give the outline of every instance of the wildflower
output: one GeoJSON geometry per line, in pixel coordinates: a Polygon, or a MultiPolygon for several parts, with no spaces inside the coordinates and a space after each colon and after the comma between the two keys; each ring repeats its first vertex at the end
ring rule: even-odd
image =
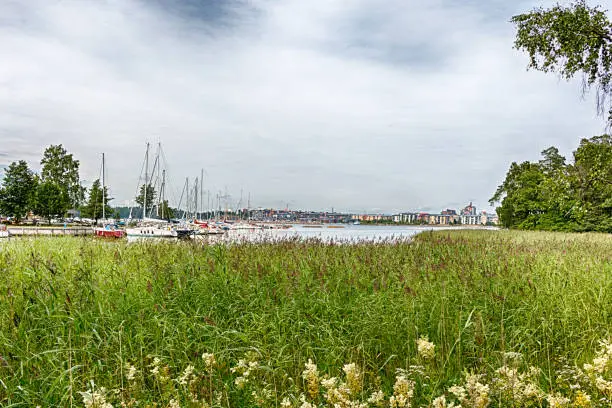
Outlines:
{"type": "Polygon", "coordinates": [[[575,407],[582,408],[586,408],[591,407],[591,399],[589,395],[580,391],[576,394],[573,405],[575,407]]]}
{"type": "Polygon", "coordinates": [[[151,365],[149,366],[151,369],[150,371],[157,380],[163,383],[169,380],[169,370],[167,366],[162,367],[161,364],[161,360],[157,357],[155,357],[151,365]]]}
{"type": "Polygon", "coordinates": [[[319,383],[318,370],[316,364],[315,365],[310,358],[305,365],[305,369],[302,373],[302,377],[306,383],[306,388],[309,395],[311,399],[315,399],[319,393],[319,383]]]}
{"type": "Polygon", "coordinates": [[[449,392],[453,394],[459,401],[463,401],[467,399],[467,392],[464,387],[455,385],[449,388],[449,392]]]}
{"type": "Polygon", "coordinates": [[[236,378],[234,382],[238,389],[242,389],[248,381],[245,377],[240,376],[236,378]]]}
{"type": "Polygon", "coordinates": [[[300,396],[300,400],[302,403],[300,406],[300,408],[316,408],[316,404],[312,404],[306,401],[306,397],[302,393],[300,396]]]}
{"type": "Polygon", "coordinates": [[[405,377],[401,375],[396,377],[396,381],[393,387],[394,392],[389,401],[390,407],[393,408],[409,408],[411,403],[412,398],[414,393],[414,382],[410,381],[405,377]]]}
{"type": "Polygon", "coordinates": [[[321,384],[325,389],[329,389],[336,388],[338,381],[339,380],[335,377],[330,377],[332,378],[325,378],[321,380],[321,384]]]}
{"type": "Polygon", "coordinates": [[[362,375],[358,367],[354,363],[350,363],[343,366],[343,370],[346,375],[346,381],[348,388],[353,395],[357,395],[361,390],[362,386],[361,379],[362,375]]]}
{"type": "Polygon", "coordinates": [[[137,373],[137,369],[132,365],[130,364],[126,364],[125,367],[127,371],[126,375],[126,379],[129,381],[134,381],[137,373]]]}
{"type": "Polygon", "coordinates": [[[431,341],[430,343],[426,336],[420,338],[416,341],[418,354],[422,359],[427,360],[432,360],[435,356],[435,346],[431,341]]]}
{"type": "Polygon", "coordinates": [[[373,393],[372,394],[368,400],[368,403],[378,407],[382,407],[384,404],[385,396],[383,392],[379,390],[373,393]]]}
{"type": "Polygon", "coordinates": [[[216,360],[214,354],[210,353],[203,353],[202,358],[204,362],[205,370],[208,373],[212,372],[212,371],[216,364],[216,360]]]}
{"type": "Polygon", "coordinates": [[[92,380],[92,389],[85,392],[80,392],[85,408],[113,408],[111,404],[106,401],[105,392],[105,388],[100,388],[99,391],[94,390],[95,386],[92,380]]]}
{"type": "Polygon", "coordinates": [[[468,375],[466,378],[466,389],[470,398],[471,406],[475,408],[484,408],[488,406],[490,401],[489,398],[489,386],[485,384],[479,383],[480,376],[476,375],[468,375]]]}
{"type": "Polygon", "coordinates": [[[480,382],[480,376],[473,374],[466,375],[465,386],[454,386],[448,389],[450,392],[455,395],[461,404],[461,406],[476,408],[484,408],[488,406],[490,402],[489,393],[490,391],[489,386],[480,382]]]}
{"type": "Polygon", "coordinates": [[[566,407],[568,406],[570,402],[569,398],[564,397],[557,394],[555,395],[548,395],[546,399],[548,403],[550,408],[561,408],[566,407]]]}
{"type": "Polygon", "coordinates": [[[168,408],[180,408],[180,404],[175,399],[171,399],[169,403],[168,408]]]}
{"type": "Polygon", "coordinates": [[[280,404],[281,408],[291,408],[292,406],[292,404],[289,398],[285,397],[280,404]]]}
{"type": "Polygon", "coordinates": [[[612,343],[606,340],[600,342],[601,349],[596,353],[596,356],[593,360],[593,364],[584,364],[584,370],[590,373],[595,373],[602,374],[608,370],[608,369],[612,369],[612,343]]]}
{"type": "Polygon", "coordinates": [[[433,400],[432,404],[432,408],[460,408],[460,406],[458,406],[451,402],[447,404],[446,397],[443,395],[433,400]]]}
{"type": "Polygon", "coordinates": [[[188,365],[181,376],[177,380],[178,383],[185,386],[191,383],[195,378],[194,373],[195,369],[193,365],[188,365]]]}
{"type": "Polygon", "coordinates": [[[595,381],[595,385],[598,390],[602,393],[609,396],[612,396],[612,381],[606,381],[603,377],[599,376],[597,376],[595,381]]]}
{"type": "Polygon", "coordinates": [[[503,358],[504,362],[508,361],[514,364],[518,364],[521,362],[522,358],[522,354],[517,352],[506,352],[504,353],[503,354],[503,358]]]}

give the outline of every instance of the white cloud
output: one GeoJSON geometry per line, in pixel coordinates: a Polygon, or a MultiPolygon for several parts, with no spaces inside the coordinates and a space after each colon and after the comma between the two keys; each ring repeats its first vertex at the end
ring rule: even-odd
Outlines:
{"type": "Polygon", "coordinates": [[[295,207],[350,209],[433,209],[472,200],[482,207],[502,179],[511,161],[534,160],[542,149],[554,144],[568,155],[581,138],[603,132],[603,121],[596,117],[593,102],[579,100],[579,85],[560,82],[554,77],[525,71],[526,59],[512,48],[511,14],[531,8],[527,2],[502,7],[500,3],[459,5],[446,1],[310,0],[252,0],[248,3],[228,3],[224,22],[173,13],[143,1],[0,1],[0,152],[36,163],[47,145],[61,142],[82,161],[82,178],[89,180],[97,177],[100,152],[107,152],[111,187],[119,203],[133,196],[146,140],[163,142],[176,189],[181,188],[184,176],[195,177],[202,166],[208,171],[207,188],[213,191],[228,189],[237,199],[241,188],[252,192],[254,205],[277,206],[289,202],[295,207]]]}

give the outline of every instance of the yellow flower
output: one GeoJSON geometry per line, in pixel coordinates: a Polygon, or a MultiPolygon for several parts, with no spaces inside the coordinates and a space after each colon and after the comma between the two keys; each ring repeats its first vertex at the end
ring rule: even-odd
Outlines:
{"type": "Polygon", "coordinates": [[[581,408],[586,408],[591,407],[591,399],[589,395],[582,392],[583,391],[578,391],[573,403],[574,407],[581,408]]]}

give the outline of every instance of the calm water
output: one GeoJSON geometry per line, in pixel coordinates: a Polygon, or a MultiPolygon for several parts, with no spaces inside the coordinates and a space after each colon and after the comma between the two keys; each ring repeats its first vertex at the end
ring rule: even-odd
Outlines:
{"type": "MultiPolygon", "coordinates": [[[[345,243],[395,241],[408,240],[415,235],[424,231],[475,228],[473,227],[439,227],[417,226],[385,226],[351,225],[342,224],[342,225],[324,225],[319,228],[314,228],[302,225],[295,225],[289,229],[273,230],[242,230],[228,231],[225,235],[203,237],[203,240],[228,242],[247,241],[253,242],[265,240],[276,240],[300,238],[305,239],[317,239],[327,242],[341,242],[345,243]]],[[[485,229],[498,229],[493,227],[481,227],[485,229]]]]}

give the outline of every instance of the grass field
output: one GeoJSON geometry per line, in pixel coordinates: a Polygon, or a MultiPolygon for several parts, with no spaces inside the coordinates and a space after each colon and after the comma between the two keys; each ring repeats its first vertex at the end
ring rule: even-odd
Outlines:
{"type": "Polygon", "coordinates": [[[0,406],[30,406],[124,406],[189,407],[194,406],[345,407],[386,406],[403,407],[498,406],[609,406],[612,399],[612,346],[601,343],[612,338],[612,235],[495,231],[442,231],[420,234],[413,243],[369,245],[326,245],[314,242],[263,243],[205,247],[185,244],[131,244],[82,238],[37,238],[0,242],[0,406]]]}

